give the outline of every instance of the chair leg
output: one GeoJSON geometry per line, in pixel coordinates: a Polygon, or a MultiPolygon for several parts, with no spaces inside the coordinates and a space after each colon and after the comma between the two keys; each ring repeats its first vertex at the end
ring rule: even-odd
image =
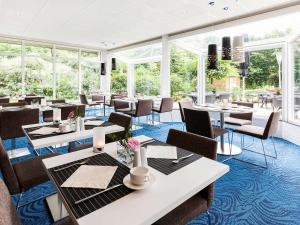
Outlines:
{"type": "Polygon", "coordinates": [[[264,168],[268,168],[267,160],[265,150],[264,144],[262,139],[261,138],[261,142],[264,156],[265,162],[266,167],[264,168]]]}
{"type": "Polygon", "coordinates": [[[22,191],[19,195],[18,201],[16,207],[17,212],[18,211],[20,207],[20,203],[23,195],[23,193],[22,191]]]}
{"type": "Polygon", "coordinates": [[[206,212],[208,219],[208,224],[211,225],[211,219],[209,211],[206,211],[206,212]]]}
{"type": "Polygon", "coordinates": [[[277,160],[277,152],[274,140],[274,139],[273,135],[271,138],[273,146],[273,148],[275,153],[275,157],[277,160]]]}

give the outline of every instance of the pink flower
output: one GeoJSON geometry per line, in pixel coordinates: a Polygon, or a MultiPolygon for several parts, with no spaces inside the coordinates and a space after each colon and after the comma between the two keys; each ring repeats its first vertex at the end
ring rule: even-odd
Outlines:
{"type": "Polygon", "coordinates": [[[71,111],[68,116],[68,119],[72,119],[75,115],[74,111],[71,111]]]}
{"type": "Polygon", "coordinates": [[[129,138],[131,139],[128,139],[128,146],[132,149],[136,149],[139,145],[140,147],[140,142],[137,140],[133,138],[129,138]]]}

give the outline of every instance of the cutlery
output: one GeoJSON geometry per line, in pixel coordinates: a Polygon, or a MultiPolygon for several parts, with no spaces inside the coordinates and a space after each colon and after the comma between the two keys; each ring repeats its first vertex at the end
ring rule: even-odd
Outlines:
{"type": "Polygon", "coordinates": [[[92,198],[108,191],[123,185],[124,184],[119,184],[112,186],[102,191],[98,192],[94,194],[84,198],[77,201],[75,201],[75,203],[76,205],[92,198]]]}
{"type": "Polygon", "coordinates": [[[75,165],[81,165],[85,164],[90,160],[88,159],[86,160],[85,160],[81,162],[76,163],[63,167],[64,168],[55,169],[54,172],[57,172],[71,167],[75,165]]]}
{"type": "Polygon", "coordinates": [[[183,160],[184,160],[193,156],[195,154],[191,153],[193,154],[190,154],[186,156],[181,157],[176,160],[172,161],[172,162],[176,164],[183,160]]]}
{"type": "Polygon", "coordinates": [[[150,139],[152,140],[145,141],[140,144],[143,145],[151,143],[157,141],[154,139],[150,139]]]}

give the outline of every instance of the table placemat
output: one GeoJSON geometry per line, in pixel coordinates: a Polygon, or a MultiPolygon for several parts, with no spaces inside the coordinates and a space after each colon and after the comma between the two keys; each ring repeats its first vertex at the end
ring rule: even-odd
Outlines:
{"type": "MultiPolygon", "coordinates": [[[[174,159],[169,159],[149,158],[147,159],[148,165],[149,166],[165,174],[166,175],[168,175],[184,167],[197,160],[201,158],[202,156],[178,147],[177,148],[177,156],[178,158],[189,155],[189,154],[193,153],[194,155],[188,158],[183,160],[176,164],[172,162],[173,160],[174,159]]],[[[142,142],[142,147],[147,147],[145,146],[150,145],[170,146],[169,144],[156,140],[153,142],[143,144],[142,142]]]]}
{"type": "MultiPolygon", "coordinates": [[[[105,122],[100,125],[101,126],[89,125],[85,125],[85,129],[88,130],[92,129],[96,127],[106,127],[114,125],[113,123],[106,121],[105,122]]],[[[96,119],[87,119],[90,120],[98,120],[96,119]]]]}
{"type": "Polygon", "coordinates": [[[59,126],[59,124],[50,124],[52,125],[36,126],[38,127],[26,128],[24,129],[27,134],[31,140],[35,140],[43,138],[46,138],[54,136],[62,135],[75,132],[75,131],[72,130],[72,131],[61,133],[60,132],[44,135],[31,134],[29,133],[35,130],[40,129],[42,127],[51,127],[58,128],[59,126]]]}
{"type": "Polygon", "coordinates": [[[77,162],[81,162],[89,159],[85,165],[113,166],[119,166],[113,177],[108,187],[108,188],[118,184],[123,184],[123,178],[129,174],[130,169],[113,158],[109,155],[105,153],[101,153],[94,156],[76,161],[53,168],[48,170],[67,203],[69,208],[71,209],[75,217],[78,218],[82,217],[111,203],[129,194],[133,191],[122,185],[94,197],[78,204],[75,204],[75,202],[84,198],[88,197],[103,190],[98,189],[84,188],[62,188],[61,184],[65,182],[81,165],[75,165],[60,171],[53,171],[66,166],[71,165],[77,162]]]}

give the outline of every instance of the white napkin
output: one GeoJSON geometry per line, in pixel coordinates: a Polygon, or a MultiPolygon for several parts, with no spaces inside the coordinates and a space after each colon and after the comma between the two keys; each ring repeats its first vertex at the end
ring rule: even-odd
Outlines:
{"type": "Polygon", "coordinates": [[[152,145],[148,145],[147,148],[147,158],[154,158],[171,159],[177,159],[177,148],[173,146],[166,146],[152,145]]]}
{"type": "Polygon", "coordinates": [[[60,186],[62,187],[83,188],[89,188],[106,189],[115,173],[118,167],[116,166],[100,166],[82,165],[60,186]]]}
{"type": "Polygon", "coordinates": [[[98,120],[89,120],[85,122],[85,125],[98,126],[99,126],[104,123],[104,121],[98,120]]]}
{"type": "Polygon", "coordinates": [[[29,134],[45,135],[51,134],[58,131],[59,130],[58,128],[48,127],[43,127],[41,128],[40,128],[36,130],[29,132],[29,134]]]}

